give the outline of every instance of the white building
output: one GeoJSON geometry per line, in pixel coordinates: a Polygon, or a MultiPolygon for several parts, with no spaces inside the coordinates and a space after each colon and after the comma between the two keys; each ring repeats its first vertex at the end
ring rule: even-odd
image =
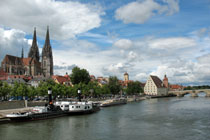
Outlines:
{"type": "Polygon", "coordinates": [[[150,75],[144,87],[144,93],[147,95],[159,95],[157,96],[163,95],[167,95],[168,93],[168,88],[166,88],[161,80],[156,76],[154,76],[150,75]]]}

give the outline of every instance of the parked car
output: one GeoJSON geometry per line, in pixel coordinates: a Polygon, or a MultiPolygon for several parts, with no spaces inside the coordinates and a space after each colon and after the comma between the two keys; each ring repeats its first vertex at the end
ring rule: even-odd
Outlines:
{"type": "Polygon", "coordinates": [[[13,97],[9,99],[9,101],[13,101],[17,99],[13,97]]]}
{"type": "Polygon", "coordinates": [[[39,101],[41,99],[39,98],[34,98],[33,101],[39,101]]]}

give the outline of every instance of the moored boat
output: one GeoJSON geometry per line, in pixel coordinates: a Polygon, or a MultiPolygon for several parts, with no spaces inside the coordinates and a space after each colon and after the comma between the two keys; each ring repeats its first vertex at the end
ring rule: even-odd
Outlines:
{"type": "Polygon", "coordinates": [[[21,112],[9,114],[6,115],[7,119],[8,118],[12,121],[25,121],[36,120],[40,120],[45,119],[58,117],[66,115],[63,110],[59,107],[61,106],[55,106],[52,101],[52,92],[50,88],[48,90],[49,99],[49,103],[44,106],[40,107],[34,107],[31,111],[25,112],[21,112]]]}
{"type": "Polygon", "coordinates": [[[60,106],[60,108],[66,113],[64,114],[73,115],[77,115],[88,114],[93,113],[100,110],[100,107],[98,103],[90,102],[75,102],[63,101],[59,101],[61,102],[56,102],[55,106],[56,104],[56,106],[60,106]]]}
{"type": "Polygon", "coordinates": [[[103,107],[115,106],[116,105],[127,104],[127,100],[124,98],[116,98],[107,100],[101,102],[100,106],[103,107]]]}

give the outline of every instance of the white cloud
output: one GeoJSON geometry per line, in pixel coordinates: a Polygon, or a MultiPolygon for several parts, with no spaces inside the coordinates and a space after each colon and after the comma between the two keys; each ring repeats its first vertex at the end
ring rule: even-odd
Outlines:
{"type": "Polygon", "coordinates": [[[133,45],[131,40],[127,39],[120,39],[116,41],[116,43],[115,41],[113,45],[119,48],[124,49],[128,49],[132,47],[132,45],[133,45]]]}
{"type": "MultiPolygon", "coordinates": [[[[208,84],[210,77],[210,54],[209,49],[203,52],[199,51],[208,48],[210,40],[205,36],[199,40],[195,37],[181,37],[163,38],[149,37],[133,40],[129,40],[130,44],[130,47],[116,47],[115,43],[108,49],[101,50],[96,44],[83,40],[74,39],[62,41],[62,44],[59,44],[58,49],[53,49],[53,54],[55,69],[55,74],[64,75],[66,72],[71,73],[71,69],[76,65],[87,70],[96,76],[105,76],[116,75],[122,80],[124,72],[128,72],[131,80],[139,80],[143,82],[147,79],[150,74],[157,75],[162,79],[165,73],[167,74],[170,83],[179,83],[186,84],[193,83],[208,84]]],[[[7,54],[20,56],[22,47],[23,45],[25,48],[25,55],[27,55],[28,49],[32,41],[23,37],[27,34],[23,31],[12,29],[7,30],[0,28],[0,60],[7,54]]]]}
{"type": "Polygon", "coordinates": [[[167,7],[167,14],[170,15],[171,15],[179,11],[179,5],[178,0],[164,0],[162,1],[168,4],[167,7]]]}
{"type": "Polygon", "coordinates": [[[57,39],[66,39],[71,38],[78,34],[85,32],[91,29],[99,27],[101,23],[100,15],[105,14],[101,10],[101,8],[89,4],[87,5],[76,2],[69,1],[65,2],[52,0],[20,0],[22,1],[16,0],[10,1],[4,0],[0,0],[0,25],[7,27],[23,30],[25,32],[30,33],[33,31],[33,27],[36,26],[37,28],[37,34],[43,37],[45,36],[46,30],[47,25],[49,25],[52,38],[57,39]]]}
{"type": "Polygon", "coordinates": [[[146,81],[147,77],[148,79],[148,74],[144,73],[139,73],[137,74],[136,75],[137,79],[141,81],[146,81]]]}
{"type": "Polygon", "coordinates": [[[62,50],[53,50],[54,59],[55,65],[62,66],[70,66],[75,64],[80,67],[85,68],[92,74],[99,76],[106,76],[115,75],[122,79],[124,72],[128,72],[131,80],[140,80],[144,83],[150,74],[158,75],[162,79],[165,74],[168,74],[171,83],[190,83],[200,78],[201,82],[205,81],[206,77],[197,75],[199,74],[198,68],[202,68],[204,74],[209,73],[205,70],[209,68],[209,65],[204,69],[204,64],[209,61],[209,57],[207,54],[206,56],[199,52],[199,50],[202,50],[204,46],[200,45],[209,40],[202,40],[202,42],[198,42],[197,40],[192,37],[180,37],[162,38],[148,37],[135,40],[128,40],[130,47],[124,47],[129,45],[124,45],[127,43],[121,43],[121,39],[117,40],[120,42],[117,47],[116,41],[111,48],[107,50],[102,50],[98,49],[97,45],[84,40],[68,40],[62,44],[63,48],[62,50]]]}
{"type": "Polygon", "coordinates": [[[3,59],[6,54],[18,56],[20,57],[21,55],[22,48],[24,48],[25,56],[29,55],[28,54],[29,47],[30,45],[30,41],[24,38],[25,34],[25,32],[19,30],[13,29],[6,30],[2,28],[0,28],[0,62],[3,59]]]}
{"type": "MultiPolygon", "coordinates": [[[[210,84],[210,80],[209,82],[210,76],[210,66],[205,64],[206,63],[199,62],[185,61],[185,64],[181,63],[182,66],[181,67],[177,67],[174,63],[174,65],[170,64],[165,64],[161,66],[158,66],[156,70],[154,70],[151,74],[159,76],[161,78],[163,78],[164,74],[168,74],[167,75],[169,78],[169,82],[172,84],[178,83],[179,84],[210,84]]],[[[205,55],[204,57],[206,57],[205,55]]]]}
{"type": "Polygon", "coordinates": [[[208,54],[206,54],[197,58],[198,62],[202,64],[205,64],[210,65],[210,53],[208,54]]]}
{"type": "Polygon", "coordinates": [[[171,15],[174,13],[178,12],[179,10],[178,0],[162,0],[163,4],[162,5],[157,2],[153,0],[145,0],[141,1],[138,1],[129,3],[117,9],[115,13],[115,17],[117,20],[121,20],[125,23],[132,23],[141,24],[153,16],[157,14],[161,14],[165,13],[167,15],[171,15]]]}
{"type": "Polygon", "coordinates": [[[137,59],[138,56],[135,52],[131,51],[128,53],[128,59],[131,61],[135,61],[133,60],[137,59]]]}
{"type": "Polygon", "coordinates": [[[196,46],[196,44],[195,40],[191,39],[192,38],[181,37],[177,37],[175,38],[164,38],[152,40],[149,44],[149,45],[151,48],[162,49],[175,49],[184,48],[196,46]]]}

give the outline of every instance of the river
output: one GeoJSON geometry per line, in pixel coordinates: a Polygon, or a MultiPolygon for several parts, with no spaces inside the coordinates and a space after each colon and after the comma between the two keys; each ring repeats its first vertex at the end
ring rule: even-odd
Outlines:
{"type": "Polygon", "coordinates": [[[138,102],[129,103],[126,105],[117,106],[105,108],[98,112],[93,114],[81,116],[69,116],[53,119],[30,122],[4,124],[0,125],[0,140],[210,140],[210,98],[205,98],[202,92],[197,98],[193,98],[188,95],[184,97],[180,98],[175,97],[171,98],[167,98],[151,99],[138,102]]]}

